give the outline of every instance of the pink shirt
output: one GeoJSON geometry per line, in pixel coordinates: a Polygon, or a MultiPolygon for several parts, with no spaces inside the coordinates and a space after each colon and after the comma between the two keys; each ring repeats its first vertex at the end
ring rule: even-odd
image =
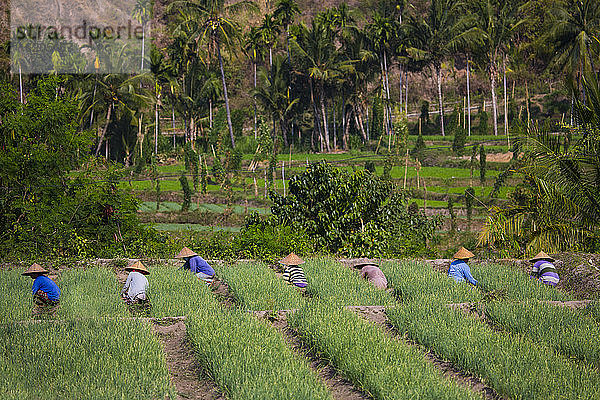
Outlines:
{"type": "Polygon", "coordinates": [[[387,289],[387,280],[384,275],[382,271],[377,267],[373,265],[367,265],[362,268],[360,273],[361,277],[366,279],[370,281],[376,287],[380,289],[387,289]]]}

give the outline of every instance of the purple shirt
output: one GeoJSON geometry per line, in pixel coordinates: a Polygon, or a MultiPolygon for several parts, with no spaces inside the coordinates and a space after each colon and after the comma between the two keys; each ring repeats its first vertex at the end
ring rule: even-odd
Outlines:
{"type": "Polygon", "coordinates": [[[205,275],[214,276],[215,272],[213,268],[202,258],[196,255],[187,260],[183,268],[188,269],[192,272],[195,273],[201,272],[207,274],[205,275]]]}
{"type": "Polygon", "coordinates": [[[556,270],[555,266],[550,262],[546,260],[539,260],[533,264],[531,276],[537,278],[541,282],[548,285],[555,286],[559,283],[559,277],[556,270]]]}
{"type": "Polygon", "coordinates": [[[360,274],[361,278],[367,279],[376,287],[382,289],[387,289],[387,280],[384,275],[382,271],[377,267],[373,265],[367,265],[362,268],[360,274]]]}

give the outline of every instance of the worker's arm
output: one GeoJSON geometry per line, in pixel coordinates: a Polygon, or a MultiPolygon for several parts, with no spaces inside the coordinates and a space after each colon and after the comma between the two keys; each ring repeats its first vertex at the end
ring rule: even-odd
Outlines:
{"type": "Polygon", "coordinates": [[[126,281],[124,286],[121,292],[122,295],[124,295],[127,291],[131,283],[132,277],[131,279],[131,274],[129,274],[126,281]]]}
{"type": "Polygon", "coordinates": [[[539,276],[539,267],[536,262],[532,267],[530,275],[531,278],[536,278],[536,280],[539,276]]]}
{"type": "Polygon", "coordinates": [[[478,284],[478,283],[471,274],[469,266],[465,263],[463,267],[463,275],[468,282],[475,286],[478,284]]]}
{"type": "Polygon", "coordinates": [[[36,279],[34,282],[32,289],[32,293],[34,296],[39,289],[40,289],[41,285],[41,280],[36,279]]]}

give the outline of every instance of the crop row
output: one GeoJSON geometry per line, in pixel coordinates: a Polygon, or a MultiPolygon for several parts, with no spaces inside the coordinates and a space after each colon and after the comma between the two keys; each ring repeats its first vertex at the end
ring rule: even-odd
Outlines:
{"type": "Polygon", "coordinates": [[[310,259],[302,265],[309,283],[307,290],[308,294],[335,305],[342,306],[381,305],[390,305],[395,303],[394,299],[386,292],[376,288],[371,284],[361,279],[357,271],[352,270],[331,259],[323,258],[310,259]]]}
{"type": "Polygon", "coordinates": [[[311,304],[293,315],[289,323],[298,330],[302,338],[311,348],[324,355],[339,371],[356,385],[376,399],[470,399],[481,398],[476,394],[444,377],[441,371],[425,359],[425,355],[413,346],[387,335],[374,324],[364,320],[350,311],[326,304],[311,304]]]}
{"type": "Polygon", "coordinates": [[[424,297],[415,301],[405,303],[387,311],[390,322],[402,333],[407,334],[410,338],[431,349],[442,358],[449,360],[461,368],[482,378],[492,386],[499,394],[510,398],[579,399],[599,398],[600,392],[600,377],[597,371],[587,366],[573,363],[549,349],[521,336],[493,331],[485,322],[465,315],[460,311],[448,309],[444,304],[434,299],[424,297]]]}
{"type": "Polygon", "coordinates": [[[0,398],[5,399],[137,399],[175,398],[170,382],[164,355],[160,345],[153,335],[149,324],[141,321],[106,321],[87,320],[63,323],[0,324],[0,398]]]}
{"type": "MultiPolygon", "coordinates": [[[[340,304],[392,304],[393,300],[385,291],[375,289],[369,284],[359,279],[357,273],[332,260],[322,259],[309,261],[303,266],[309,281],[310,292],[317,298],[305,302],[304,306],[290,317],[290,323],[299,333],[303,341],[312,349],[317,351],[339,371],[356,385],[376,399],[398,399],[411,398],[434,399],[465,399],[480,398],[476,394],[458,386],[442,376],[441,372],[425,359],[424,354],[414,347],[387,335],[375,325],[364,320],[352,312],[340,309],[340,304]]],[[[296,299],[297,292],[294,287],[273,285],[277,289],[270,291],[261,290],[258,300],[254,296],[254,290],[264,283],[265,277],[279,279],[263,264],[243,264],[223,269],[230,288],[243,307],[260,309],[271,302],[277,303],[278,298],[286,299],[281,306],[289,309],[292,303],[289,299],[296,299]]]]}
{"type": "Polygon", "coordinates": [[[535,301],[529,301],[522,303],[491,302],[485,305],[485,316],[493,323],[510,332],[526,336],[531,340],[550,347],[568,357],[572,357],[600,367],[600,345],[597,341],[600,337],[600,327],[595,320],[580,311],[574,311],[566,307],[559,307],[535,301]]]}
{"type": "Polygon", "coordinates": [[[276,310],[300,308],[305,303],[305,299],[301,294],[299,288],[293,287],[289,284],[284,282],[273,270],[263,263],[239,262],[232,266],[228,265],[215,265],[217,275],[222,278],[227,282],[229,289],[237,303],[250,310],[276,310]]]}
{"type": "Polygon", "coordinates": [[[306,399],[331,399],[330,393],[304,360],[298,357],[286,344],[283,338],[274,328],[263,321],[258,320],[248,313],[240,310],[230,310],[208,309],[193,313],[186,322],[187,330],[201,364],[207,369],[219,387],[223,389],[230,400],[242,399],[246,400],[283,399],[301,398],[306,399]]]}

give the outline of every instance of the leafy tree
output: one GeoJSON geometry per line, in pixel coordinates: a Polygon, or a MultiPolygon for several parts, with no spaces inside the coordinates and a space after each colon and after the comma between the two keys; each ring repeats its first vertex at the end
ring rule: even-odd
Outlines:
{"type": "Polygon", "coordinates": [[[480,173],[480,181],[483,187],[485,185],[486,175],[486,153],[484,145],[482,143],[479,148],[479,153],[480,173]]]}
{"type": "Polygon", "coordinates": [[[473,207],[473,202],[475,198],[475,192],[473,188],[472,187],[468,187],[465,191],[464,195],[467,217],[468,225],[468,229],[470,232],[471,228],[472,215],[473,207]]]}
{"type": "Polygon", "coordinates": [[[318,247],[328,251],[354,256],[359,255],[377,256],[411,254],[423,254],[427,252],[426,241],[431,238],[437,225],[437,220],[432,220],[419,213],[415,214],[408,214],[405,197],[392,182],[380,178],[364,170],[358,170],[351,173],[339,170],[323,162],[316,164],[311,164],[306,171],[291,178],[289,184],[289,195],[284,197],[274,192],[269,194],[273,201],[272,212],[280,224],[301,228],[315,238],[318,247]]]}
{"type": "Polygon", "coordinates": [[[0,226],[0,248],[7,257],[18,257],[44,254],[49,257],[74,255],[82,257],[138,254],[156,242],[157,234],[141,226],[137,217],[137,202],[134,197],[119,188],[118,181],[123,173],[113,168],[98,167],[93,159],[83,155],[93,144],[93,136],[88,132],[78,132],[78,105],[74,96],[56,91],[65,77],[50,76],[38,79],[36,86],[29,94],[25,105],[19,102],[16,89],[6,83],[0,84],[3,95],[0,101],[0,226]]]}
{"type": "Polygon", "coordinates": [[[463,154],[467,136],[467,131],[463,128],[459,126],[457,126],[454,130],[454,139],[452,145],[452,149],[455,154],[459,155],[459,156],[463,154]]]}
{"type": "Polygon", "coordinates": [[[183,196],[183,201],[181,205],[181,211],[188,211],[191,204],[191,198],[192,192],[189,186],[189,185],[185,172],[182,172],[182,173],[179,179],[180,184],[182,188],[183,196]]]}

